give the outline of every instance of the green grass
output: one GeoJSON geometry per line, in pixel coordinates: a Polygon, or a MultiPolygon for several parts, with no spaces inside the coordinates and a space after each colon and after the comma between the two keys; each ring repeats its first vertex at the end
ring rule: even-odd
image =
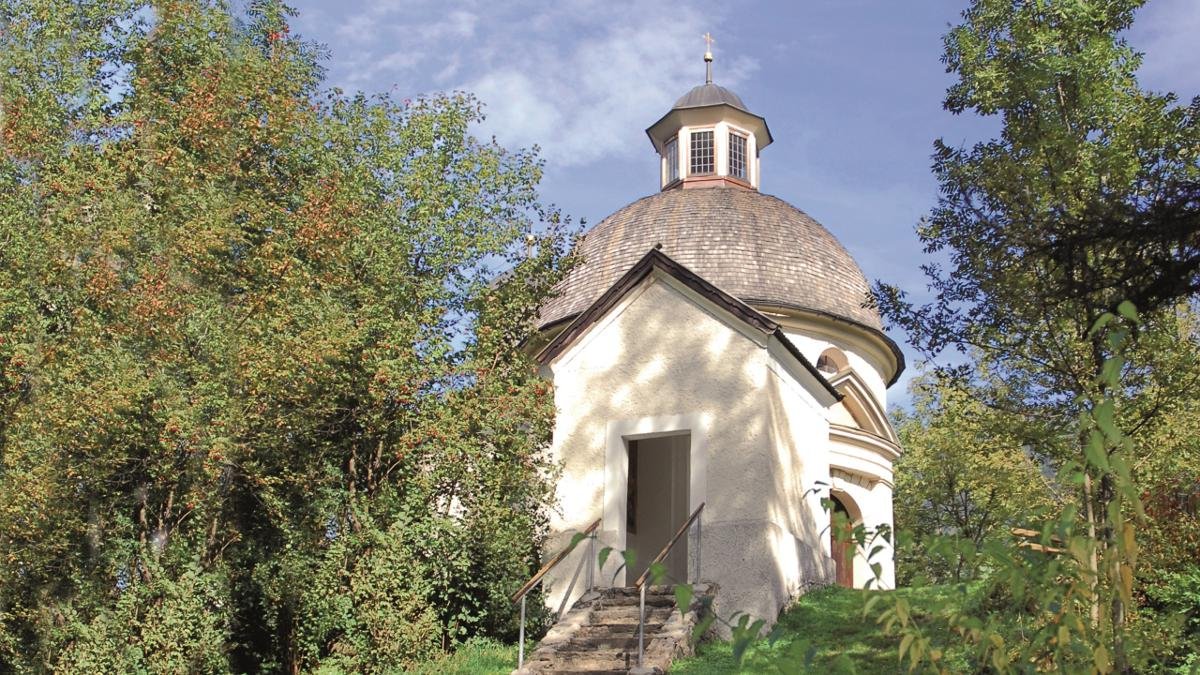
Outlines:
{"type": "MultiPolygon", "coordinates": [[[[748,649],[740,668],[736,666],[729,642],[714,642],[701,646],[696,657],[675,663],[670,672],[689,675],[709,675],[721,673],[768,673],[781,671],[768,665],[770,657],[793,652],[801,665],[809,649],[814,650],[811,665],[807,671],[790,666],[786,672],[807,672],[831,675],[838,673],[898,673],[904,671],[897,658],[898,639],[884,635],[882,628],[871,619],[864,618],[862,609],[867,598],[876,593],[897,593],[909,596],[918,607],[923,601],[950,598],[958,593],[953,587],[936,587],[869,592],[834,587],[815,590],[804,595],[779,618],[779,637],[772,646],[767,640],[760,640],[748,649]]],[[[956,655],[952,653],[947,655],[952,660],[956,655]]]]}
{"type": "MultiPolygon", "coordinates": [[[[438,675],[450,673],[466,675],[507,675],[516,668],[518,653],[517,644],[505,644],[491,639],[477,638],[467,642],[450,654],[431,662],[424,664],[414,672],[424,675],[438,675]]],[[[532,647],[532,642],[527,648],[527,655],[532,647]]]]}

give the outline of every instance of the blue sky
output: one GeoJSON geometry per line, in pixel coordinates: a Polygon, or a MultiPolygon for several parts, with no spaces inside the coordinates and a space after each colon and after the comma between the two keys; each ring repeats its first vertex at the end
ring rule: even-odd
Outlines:
{"type": "MultiPolygon", "coordinates": [[[[762,189],[801,208],[829,228],[853,254],[869,279],[896,283],[920,299],[925,285],[918,267],[925,259],[912,228],[937,197],[928,162],[934,138],[966,145],[995,132],[996,121],[952,116],[940,108],[949,78],[940,62],[941,36],[966,5],[965,0],[809,0],[798,2],[668,2],[657,0],[458,1],[454,0],[291,0],[299,12],[293,29],[330,49],[329,84],[349,90],[390,91],[401,98],[455,88],[474,92],[487,104],[488,119],[479,131],[510,147],[539,145],[547,167],[541,195],[570,214],[594,223],[627,203],[657,190],[658,162],[643,130],[667,111],[676,98],[704,79],[704,32],[714,35],[714,81],[736,90],[751,110],[767,118],[776,142],[762,153],[762,189]]],[[[1140,78],[1147,89],[1175,91],[1185,101],[1200,93],[1200,0],[1151,0],[1139,15],[1128,40],[1146,55],[1140,78]]],[[[905,401],[906,377],[891,390],[891,399],[905,401]]]]}

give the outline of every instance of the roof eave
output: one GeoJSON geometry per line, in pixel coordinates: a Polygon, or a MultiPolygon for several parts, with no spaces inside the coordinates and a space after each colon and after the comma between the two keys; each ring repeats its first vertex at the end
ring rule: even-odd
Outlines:
{"type": "Polygon", "coordinates": [[[817,309],[798,304],[758,298],[748,298],[744,301],[755,306],[765,307],[772,310],[777,309],[812,314],[852,326],[869,334],[883,343],[895,360],[895,368],[890,378],[886,381],[886,386],[890,387],[896,383],[907,367],[906,357],[899,345],[880,328],[872,326],[861,321],[829,311],[817,309]]]}

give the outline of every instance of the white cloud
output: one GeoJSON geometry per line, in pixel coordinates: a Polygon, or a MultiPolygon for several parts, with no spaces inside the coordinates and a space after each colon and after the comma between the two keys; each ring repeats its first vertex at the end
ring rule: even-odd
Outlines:
{"type": "MultiPolygon", "coordinates": [[[[714,15],[669,3],[604,2],[596,12],[596,3],[582,2],[570,7],[543,12],[529,23],[537,33],[521,36],[523,45],[538,45],[497,56],[506,62],[503,69],[484,72],[463,84],[465,89],[479,93],[487,103],[490,117],[487,124],[504,142],[520,145],[542,142],[548,160],[563,165],[588,164],[609,156],[645,152],[647,147],[630,138],[629,130],[645,127],[666,111],[675,98],[703,80],[702,44],[700,36],[714,15]],[[509,69],[528,74],[533,86],[522,90],[519,97],[506,97],[499,83],[509,79],[509,69]],[[563,35],[584,36],[574,41],[563,41],[563,35]],[[526,114],[539,109],[541,114],[526,114]]],[[[734,86],[755,64],[746,58],[717,62],[719,81],[734,86]]]]}
{"type": "MultiPolygon", "coordinates": [[[[709,7],[683,6],[663,0],[588,0],[503,2],[369,0],[332,30],[343,45],[334,45],[337,66],[333,79],[348,87],[379,91],[395,87],[407,94],[456,88],[474,92],[487,104],[483,133],[493,134],[507,147],[541,145],[549,162],[567,166],[581,165],[613,157],[647,152],[649,147],[630,137],[629,130],[645,127],[664,113],[675,99],[704,78],[702,33],[720,26],[725,6],[714,1],[709,7]]],[[[757,67],[748,57],[724,58],[718,41],[715,80],[723,85],[736,85],[757,67]]]]}
{"type": "Polygon", "coordinates": [[[474,34],[478,18],[475,14],[468,12],[459,10],[451,13],[448,21],[443,23],[442,26],[447,35],[454,37],[471,38],[474,34]]]}
{"type": "Polygon", "coordinates": [[[456,55],[440,70],[434,76],[434,83],[440,86],[444,86],[451,82],[459,73],[461,69],[461,62],[456,55]]]}
{"type": "Polygon", "coordinates": [[[545,132],[563,127],[560,111],[554,106],[545,105],[541,92],[541,86],[525,73],[512,69],[493,71],[470,87],[482,100],[491,102],[488,127],[504,137],[508,143],[529,146],[545,141],[552,137],[545,132]]]}
{"type": "Polygon", "coordinates": [[[347,40],[364,41],[371,41],[375,35],[375,30],[378,24],[376,17],[371,14],[366,13],[353,15],[338,26],[333,33],[338,37],[347,40]]]}
{"type": "Polygon", "coordinates": [[[1200,31],[1200,0],[1157,0],[1146,5],[1137,15],[1129,38],[1132,46],[1146,55],[1139,75],[1143,84],[1154,89],[1176,91],[1185,101],[1200,93],[1200,52],[1197,48],[1200,31]]]}
{"type": "Polygon", "coordinates": [[[407,50],[400,50],[388,54],[374,61],[374,65],[368,72],[375,73],[389,71],[402,71],[414,68],[422,61],[420,55],[407,50]]]}

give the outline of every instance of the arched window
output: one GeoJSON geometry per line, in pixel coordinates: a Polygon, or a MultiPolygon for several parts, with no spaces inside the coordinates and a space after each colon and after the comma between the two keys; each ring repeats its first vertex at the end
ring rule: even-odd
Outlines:
{"type": "Polygon", "coordinates": [[[844,353],[836,348],[827,348],[819,357],[816,364],[816,369],[827,377],[836,375],[848,368],[848,361],[844,353]]]}

